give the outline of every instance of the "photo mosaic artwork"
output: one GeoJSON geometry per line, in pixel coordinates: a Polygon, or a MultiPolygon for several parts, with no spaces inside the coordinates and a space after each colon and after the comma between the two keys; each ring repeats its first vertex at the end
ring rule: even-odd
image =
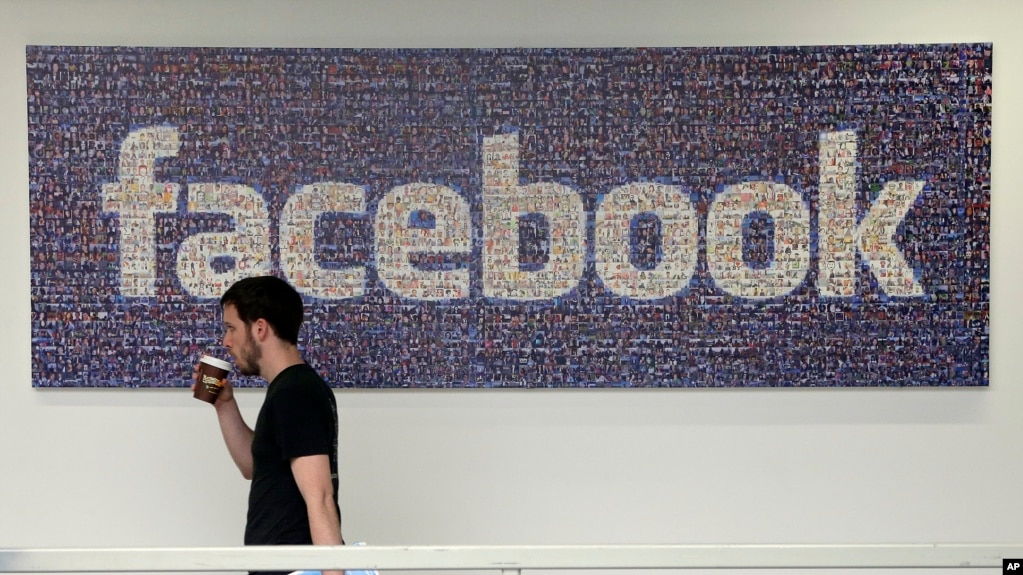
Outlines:
{"type": "MultiPolygon", "coordinates": [[[[306,298],[307,318],[301,341],[305,357],[337,388],[434,388],[898,386],[988,386],[990,240],[991,44],[561,49],[306,49],[30,46],[26,50],[31,241],[32,369],[35,387],[186,387],[199,354],[224,355],[219,296],[234,280],[271,273],[289,280],[306,298]]],[[[257,379],[237,378],[237,386],[262,385],[257,379]]]]}

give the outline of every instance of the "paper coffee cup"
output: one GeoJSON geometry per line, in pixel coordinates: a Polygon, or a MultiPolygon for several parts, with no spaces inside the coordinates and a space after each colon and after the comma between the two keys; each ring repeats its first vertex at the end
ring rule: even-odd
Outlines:
{"type": "Polygon", "coordinates": [[[205,355],[200,358],[199,370],[194,387],[193,397],[209,403],[214,403],[222,388],[221,382],[230,372],[232,364],[211,356],[205,355]]]}

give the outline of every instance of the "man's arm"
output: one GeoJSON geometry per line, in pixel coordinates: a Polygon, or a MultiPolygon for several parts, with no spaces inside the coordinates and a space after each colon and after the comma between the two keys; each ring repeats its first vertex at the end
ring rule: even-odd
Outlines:
{"type": "MultiPolygon", "coordinates": [[[[292,473],[305,502],[307,510],[312,541],[314,545],[344,545],[340,522],[334,498],[333,484],[331,478],[329,458],[324,454],[293,458],[291,462],[292,473]]],[[[343,571],[323,571],[324,575],[341,575],[343,571]]]]}
{"type": "Polygon", "coordinates": [[[253,473],[252,448],[253,432],[243,420],[239,408],[227,383],[215,403],[218,420],[225,443],[231,456],[244,478],[251,480],[253,473]]]}
{"type": "MultiPolygon", "coordinates": [[[[252,448],[253,432],[244,421],[241,415],[240,410],[233,396],[233,387],[230,380],[226,379],[221,380],[222,388],[214,403],[221,432],[230,455],[245,479],[251,480],[253,473],[252,448]]],[[[200,364],[196,364],[193,371],[192,387],[194,391],[200,364]]]]}

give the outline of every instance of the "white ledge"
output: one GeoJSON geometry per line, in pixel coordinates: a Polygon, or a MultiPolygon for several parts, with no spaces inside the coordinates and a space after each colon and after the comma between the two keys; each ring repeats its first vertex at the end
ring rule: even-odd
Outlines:
{"type": "Polygon", "coordinates": [[[796,569],[1001,568],[1003,558],[1023,558],[1023,543],[1009,544],[743,545],[572,545],[528,546],[294,546],[166,548],[52,548],[0,549],[0,573],[107,572],[190,572],[268,570],[367,569],[412,571],[423,570],[488,570],[515,571],[541,569],[796,569]]]}

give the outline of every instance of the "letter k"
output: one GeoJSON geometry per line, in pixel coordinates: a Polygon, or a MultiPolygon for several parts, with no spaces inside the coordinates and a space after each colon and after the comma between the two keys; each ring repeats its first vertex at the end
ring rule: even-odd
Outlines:
{"type": "Polygon", "coordinates": [[[818,218],[819,258],[819,292],[824,297],[852,297],[855,293],[855,257],[858,249],[883,292],[892,297],[920,297],[925,293],[895,242],[896,231],[923,189],[924,181],[894,181],[886,184],[862,221],[857,225],[856,208],[855,169],[857,146],[857,139],[854,131],[824,132],[820,136],[819,163],[819,214],[818,218]]]}

